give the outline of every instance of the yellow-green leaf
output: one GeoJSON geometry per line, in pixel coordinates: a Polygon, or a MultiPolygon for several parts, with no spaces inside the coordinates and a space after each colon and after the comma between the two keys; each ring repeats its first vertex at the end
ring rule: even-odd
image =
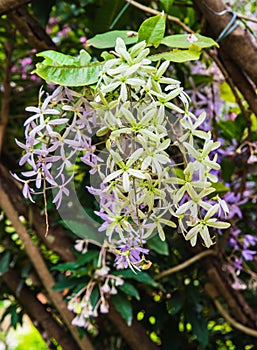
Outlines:
{"type": "Polygon", "coordinates": [[[88,65],[82,66],[61,66],[47,65],[42,63],[38,63],[34,72],[43,79],[48,82],[65,86],[82,86],[89,85],[93,84],[97,82],[100,71],[101,71],[104,63],[92,63],[88,65]]]}
{"type": "Polygon", "coordinates": [[[162,14],[160,14],[149,18],[142,23],[139,29],[138,34],[138,42],[143,41],[147,41],[145,42],[149,45],[153,45],[154,47],[158,47],[162,40],[165,32],[166,19],[166,15],[162,14]]]}
{"type": "Polygon", "coordinates": [[[169,47],[176,48],[187,49],[193,44],[201,48],[206,48],[214,46],[218,46],[218,44],[211,38],[203,36],[199,34],[174,34],[176,35],[171,35],[163,38],[161,42],[161,44],[165,45],[169,47]]]}
{"type": "Polygon", "coordinates": [[[127,45],[136,43],[138,39],[138,33],[133,31],[123,30],[114,30],[116,31],[111,31],[104,33],[95,35],[95,36],[87,41],[87,45],[95,47],[100,49],[111,48],[115,47],[116,41],[117,38],[121,38],[125,43],[127,45]]]}
{"type": "Polygon", "coordinates": [[[189,50],[174,50],[172,51],[164,52],[154,55],[148,57],[150,60],[155,61],[162,60],[160,59],[167,60],[173,62],[177,62],[179,63],[194,60],[198,60],[200,56],[201,51],[189,50]]]}

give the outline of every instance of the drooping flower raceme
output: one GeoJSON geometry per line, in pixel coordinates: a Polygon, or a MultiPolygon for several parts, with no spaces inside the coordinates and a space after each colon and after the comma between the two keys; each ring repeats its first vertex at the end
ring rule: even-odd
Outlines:
{"type": "Polygon", "coordinates": [[[210,131],[200,130],[205,118],[205,112],[197,117],[189,111],[189,98],[183,90],[179,81],[165,76],[169,64],[168,60],[153,67],[145,42],[140,42],[128,49],[122,40],[118,38],[112,57],[106,61],[100,74],[97,86],[80,88],[75,91],[65,87],[58,87],[51,95],[40,91],[38,107],[28,107],[28,111],[33,113],[25,123],[25,143],[17,142],[24,152],[19,165],[29,164],[30,170],[22,172],[25,196],[32,200],[35,193],[50,188],[57,189],[53,201],[59,208],[64,196],[69,196],[68,184],[73,180],[73,165],[78,154],[84,163],[89,166],[92,178],[96,176],[100,179],[100,186],[89,186],[87,190],[98,198],[99,210],[95,213],[104,221],[99,229],[106,237],[106,244],[116,256],[115,261],[118,267],[137,269],[144,267],[145,255],[149,251],[143,247],[145,240],[157,232],[161,240],[165,240],[164,226],[176,227],[194,247],[199,236],[207,248],[213,244],[211,229],[227,229],[230,224],[218,220],[221,203],[211,198],[215,190],[211,185],[218,180],[212,172],[220,169],[216,156],[211,156],[220,144],[212,140],[210,131]],[[95,138],[105,142],[105,149],[101,152],[97,150],[95,138]]]}

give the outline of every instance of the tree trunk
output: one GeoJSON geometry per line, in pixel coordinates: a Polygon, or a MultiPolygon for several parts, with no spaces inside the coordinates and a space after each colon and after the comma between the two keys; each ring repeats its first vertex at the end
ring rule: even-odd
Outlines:
{"type": "MultiPolygon", "coordinates": [[[[234,61],[239,68],[246,73],[251,80],[257,85],[257,46],[256,41],[249,31],[245,29],[239,24],[231,33],[220,41],[220,50],[224,51],[229,58],[234,61]]],[[[228,12],[221,14],[226,8],[224,4],[221,0],[209,0],[201,1],[193,0],[195,7],[200,10],[207,23],[208,30],[213,38],[216,40],[220,34],[226,27],[232,18],[232,14],[228,12]]]]}
{"type": "Polygon", "coordinates": [[[31,290],[23,283],[22,285],[22,280],[14,270],[10,269],[9,271],[4,274],[1,278],[9,288],[15,296],[19,303],[24,309],[32,321],[38,323],[43,330],[47,333],[49,339],[54,338],[63,350],[78,350],[80,349],[77,345],[73,340],[71,336],[69,336],[67,330],[61,327],[54,319],[51,314],[47,310],[39,301],[31,290]]]}

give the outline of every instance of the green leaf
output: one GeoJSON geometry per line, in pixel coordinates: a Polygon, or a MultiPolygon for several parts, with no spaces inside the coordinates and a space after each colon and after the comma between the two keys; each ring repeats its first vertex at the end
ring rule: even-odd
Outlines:
{"type": "Polygon", "coordinates": [[[153,61],[158,61],[162,59],[164,60],[168,60],[168,61],[180,63],[193,60],[198,60],[200,57],[201,52],[200,51],[192,50],[172,50],[174,51],[164,52],[154,55],[148,57],[148,58],[153,61]]]}
{"type": "Polygon", "coordinates": [[[165,32],[166,18],[165,14],[160,14],[149,18],[142,23],[139,29],[138,34],[138,42],[143,41],[145,40],[148,45],[153,45],[154,47],[158,47],[162,40],[165,32]]]}
{"type": "Polygon", "coordinates": [[[235,163],[233,162],[231,162],[231,158],[229,157],[224,157],[221,162],[222,176],[223,180],[226,182],[230,182],[235,170],[235,163]]]}
{"type": "Polygon", "coordinates": [[[126,296],[120,293],[111,297],[114,305],[116,309],[126,321],[129,327],[130,325],[131,327],[133,316],[133,311],[131,303],[128,300],[126,296]]]}
{"type": "Polygon", "coordinates": [[[127,282],[124,282],[124,284],[120,286],[119,287],[120,290],[126,294],[134,297],[138,300],[140,300],[140,296],[136,288],[131,284],[127,282]]]}
{"type": "Polygon", "coordinates": [[[91,57],[85,50],[81,50],[79,55],[75,57],[51,50],[47,50],[36,55],[39,57],[43,57],[44,61],[37,64],[34,72],[43,79],[51,83],[67,86],[82,86],[89,85],[93,84],[97,82],[99,73],[102,69],[104,62],[96,62],[90,63],[91,57]]]}
{"type": "Polygon", "coordinates": [[[83,254],[79,254],[77,261],[77,264],[80,266],[84,266],[84,265],[97,259],[98,259],[99,253],[99,251],[94,250],[90,250],[83,254]]]}
{"type": "Polygon", "coordinates": [[[177,293],[178,294],[173,295],[170,300],[166,303],[168,313],[172,315],[172,316],[176,314],[181,310],[183,305],[181,296],[177,293]]]}
{"type": "Polygon", "coordinates": [[[222,182],[218,182],[216,183],[212,183],[212,187],[216,190],[216,194],[220,194],[222,195],[228,192],[229,190],[229,188],[225,186],[222,182]]]}
{"type": "Polygon", "coordinates": [[[147,246],[151,249],[155,251],[159,254],[168,256],[169,254],[169,252],[168,245],[166,241],[161,241],[157,235],[154,235],[152,238],[148,239],[147,244],[147,246]]]}
{"type": "Polygon", "coordinates": [[[99,290],[98,286],[94,286],[93,290],[90,295],[90,302],[93,308],[96,306],[97,302],[99,299],[99,290]]]}
{"type": "Polygon", "coordinates": [[[140,271],[136,273],[135,273],[129,269],[125,270],[121,270],[112,272],[114,273],[112,274],[120,276],[123,278],[130,278],[142,283],[143,283],[156,287],[158,286],[158,283],[153,280],[150,275],[149,275],[145,272],[140,271]]]}
{"type": "Polygon", "coordinates": [[[14,329],[16,329],[18,325],[19,321],[19,316],[17,312],[17,308],[16,308],[12,310],[11,315],[11,324],[14,329]]]}
{"type": "Polygon", "coordinates": [[[179,168],[174,168],[173,167],[172,172],[174,175],[175,176],[181,179],[184,179],[185,177],[183,170],[179,168]]]}
{"type": "Polygon", "coordinates": [[[79,264],[78,266],[77,262],[68,262],[66,263],[59,264],[56,266],[54,266],[50,269],[53,271],[58,271],[63,272],[68,271],[68,270],[73,272],[74,271],[78,268],[79,268],[79,264]]]}
{"type": "Polygon", "coordinates": [[[222,132],[222,136],[231,141],[236,137],[237,133],[237,127],[234,121],[230,120],[226,120],[228,121],[222,121],[218,122],[217,127],[218,125],[219,130],[222,132]]]}
{"type": "Polygon", "coordinates": [[[198,340],[201,344],[204,349],[207,346],[209,338],[208,325],[207,320],[203,317],[194,313],[192,313],[188,319],[189,323],[191,323],[192,327],[192,333],[196,336],[198,340]]]}
{"type": "Polygon", "coordinates": [[[160,2],[161,6],[166,13],[170,13],[172,5],[173,5],[174,0],[160,0],[160,2]]]}
{"type": "Polygon", "coordinates": [[[62,222],[64,226],[68,228],[70,230],[76,235],[81,238],[91,240],[95,242],[102,242],[104,238],[102,234],[98,231],[99,224],[95,221],[88,215],[84,218],[85,222],[79,222],[70,220],[66,220],[62,222]]]}
{"type": "Polygon", "coordinates": [[[45,1],[32,1],[31,4],[32,9],[35,16],[41,25],[44,27],[48,22],[52,8],[55,5],[56,1],[57,0],[49,0],[45,1]]]}
{"type": "Polygon", "coordinates": [[[11,257],[11,253],[8,251],[6,251],[3,255],[0,261],[0,276],[1,276],[6,272],[10,269],[9,268],[11,257]]]}
{"type": "Polygon", "coordinates": [[[86,65],[90,63],[92,57],[91,56],[87,51],[83,50],[80,51],[79,62],[81,66],[82,66],[86,65]]]}
{"type": "Polygon", "coordinates": [[[89,65],[79,67],[71,66],[59,66],[47,65],[40,63],[36,64],[36,70],[33,72],[36,74],[47,82],[64,86],[68,86],[72,87],[90,85],[96,83],[98,79],[99,74],[103,67],[103,63],[96,62],[98,63],[92,63],[89,65]]]}
{"type": "Polygon", "coordinates": [[[138,33],[133,31],[121,30],[113,30],[115,31],[111,31],[104,33],[95,35],[95,36],[87,41],[87,45],[89,46],[93,46],[96,48],[100,49],[111,48],[115,47],[117,37],[118,38],[122,38],[126,45],[127,45],[136,43],[138,39],[138,33]]]}
{"type": "Polygon", "coordinates": [[[50,64],[54,65],[55,66],[80,66],[80,61],[79,57],[75,57],[68,55],[52,50],[47,50],[42,52],[41,52],[36,55],[38,57],[42,57],[45,59],[42,63],[47,65],[50,64]]]}
{"type": "Polygon", "coordinates": [[[62,291],[67,288],[68,289],[69,289],[73,288],[78,287],[79,281],[79,279],[78,278],[74,278],[70,277],[68,278],[64,278],[61,280],[55,283],[55,284],[52,288],[53,291],[62,291]]]}
{"type": "Polygon", "coordinates": [[[22,322],[22,318],[24,314],[23,310],[18,311],[18,306],[15,304],[10,304],[12,305],[8,306],[2,315],[0,322],[2,322],[5,318],[6,316],[10,316],[11,324],[14,329],[16,329],[19,323],[21,326],[22,322]]]}
{"type": "Polygon", "coordinates": [[[188,49],[192,44],[193,44],[201,48],[206,48],[214,46],[218,46],[218,44],[211,38],[203,36],[199,34],[174,34],[176,35],[171,35],[163,38],[161,42],[161,44],[174,48],[188,49]]]}
{"type": "Polygon", "coordinates": [[[84,254],[80,254],[78,257],[77,261],[73,262],[62,263],[58,264],[57,265],[52,267],[51,270],[56,271],[64,272],[68,270],[72,271],[70,272],[74,272],[77,270],[81,267],[85,268],[85,265],[97,258],[98,258],[99,252],[98,252],[94,250],[90,250],[84,254]]]}

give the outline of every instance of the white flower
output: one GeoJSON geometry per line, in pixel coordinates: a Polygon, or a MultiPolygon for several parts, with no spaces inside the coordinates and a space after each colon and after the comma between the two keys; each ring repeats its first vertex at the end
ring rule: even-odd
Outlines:
{"type": "MultiPolygon", "coordinates": [[[[199,233],[203,240],[207,248],[208,248],[213,244],[214,244],[210,236],[209,229],[209,227],[214,228],[222,229],[226,229],[230,227],[230,224],[225,222],[217,221],[217,218],[213,218],[213,217],[217,212],[219,208],[219,207],[218,203],[210,208],[204,217],[204,219],[198,219],[190,230],[189,231],[185,237],[186,240],[190,240],[191,246],[195,246],[197,239],[198,233],[199,233]]],[[[189,222],[189,226],[192,226],[189,222]]]]}
{"type": "Polygon", "coordinates": [[[121,169],[117,170],[110,174],[104,179],[103,183],[107,183],[117,178],[122,177],[122,182],[124,191],[127,192],[129,191],[131,183],[129,178],[130,176],[142,179],[145,179],[145,176],[142,170],[137,170],[130,167],[139,159],[142,154],[144,150],[141,148],[139,148],[131,155],[126,163],[125,164],[119,154],[111,151],[111,154],[116,162],[116,163],[121,169]]]}
{"type": "Polygon", "coordinates": [[[108,304],[105,300],[101,303],[100,308],[100,312],[103,313],[108,313],[109,311],[109,305],[108,304]]]}
{"type": "Polygon", "coordinates": [[[206,112],[202,112],[194,124],[192,120],[189,115],[186,114],[181,120],[180,123],[183,128],[183,134],[179,139],[180,142],[183,142],[189,139],[189,142],[193,147],[194,143],[194,137],[198,137],[205,140],[210,140],[211,138],[211,134],[210,132],[206,132],[202,130],[198,130],[199,126],[203,123],[206,117],[206,112]]]}

